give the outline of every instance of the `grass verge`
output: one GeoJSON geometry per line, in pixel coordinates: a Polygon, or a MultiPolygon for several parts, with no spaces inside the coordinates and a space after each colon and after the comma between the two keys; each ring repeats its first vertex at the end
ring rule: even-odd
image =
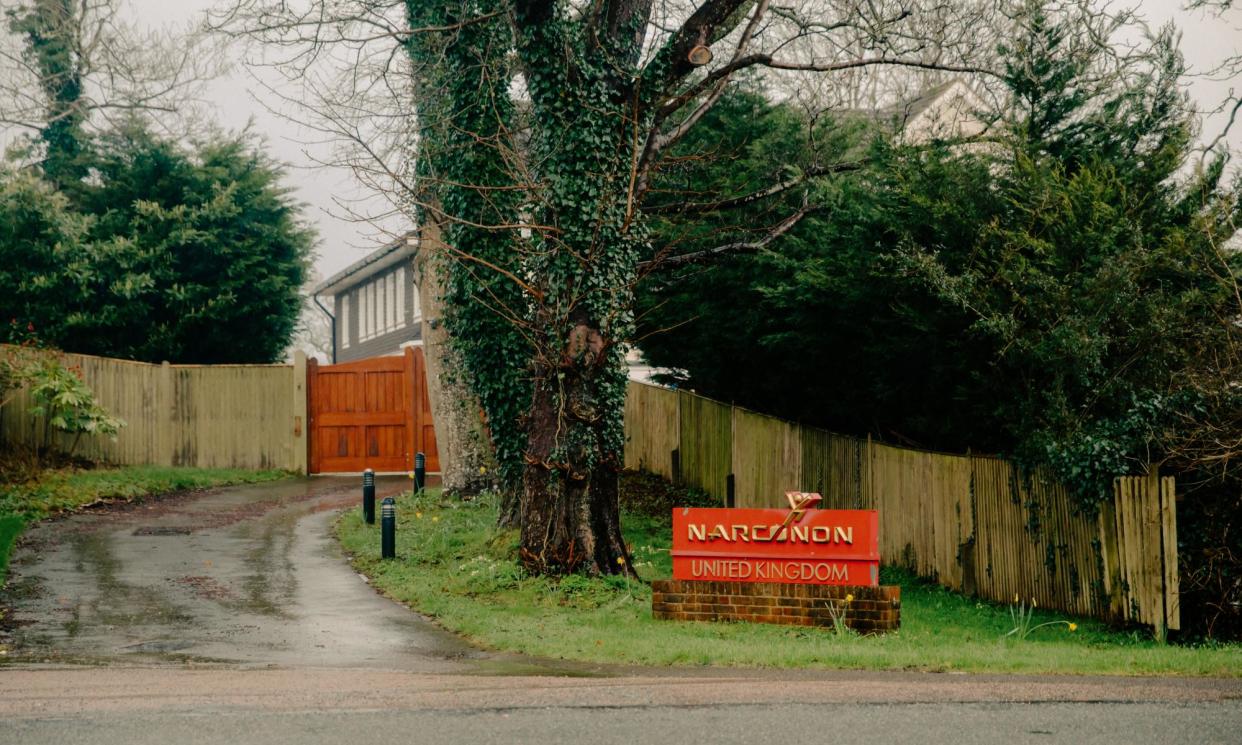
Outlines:
{"type": "Polygon", "coordinates": [[[12,547],[26,526],[26,520],[20,515],[0,515],[0,585],[2,587],[7,576],[7,570],[12,547]]]}
{"type": "Polygon", "coordinates": [[[0,483],[0,586],[4,585],[11,548],[27,524],[55,514],[72,511],[100,501],[129,501],[152,495],[201,488],[275,480],[289,475],[281,470],[253,471],[237,469],[211,469],[146,466],[85,469],[71,468],[45,471],[35,480],[22,483],[0,483]]]}
{"type": "MultiPolygon", "coordinates": [[[[517,534],[495,530],[496,504],[486,497],[470,502],[443,499],[434,491],[417,497],[407,494],[398,499],[397,561],[380,561],[378,526],[365,525],[358,510],[347,512],[337,523],[338,535],[356,565],[381,591],[437,619],[441,625],[489,648],[554,658],[629,664],[1086,674],[1242,676],[1242,645],[1178,646],[1156,644],[1145,631],[1119,632],[1091,619],[1075,619],[1078,631],[1070,633],[1064,624],[1042,628],[1022,642],[1004,635],[1014,627],[1008,608],[971,599],[886,568],[881,581],[902,586],[902,629],[879,637],[839,636],[827,629],[740,623],[682,623],[653,620],[650,611],[650,590],[645,583],[618,578],[567,577],[559,580],[526,576],[515,561],[517,534]]],[[[623,521],[638,573],[646,580],[671,576],[669,518],[627,513],[623,521]]],[[[1065,617],[1037,610],[1032,625],[1065,617]]]]}

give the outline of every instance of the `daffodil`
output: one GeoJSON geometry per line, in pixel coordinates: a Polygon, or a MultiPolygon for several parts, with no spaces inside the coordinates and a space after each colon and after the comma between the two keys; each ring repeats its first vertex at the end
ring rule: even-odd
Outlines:
{"type": "Polygon", "coordinates": [[[626,561],[625,561],[624,557],[617,557],[617,561],[618,565],[625,565],[626,561]]]}
{"type": "Polygon", "coordinates": [[[1075,623],[1072,622],[1068,624],[1068,628],[1070,632],[1075,632],[1079,626],[1075,623]]]}
{"type": "Polygon", "coordinates": [[[845,597],[845,603],[849,603],[853,601],[854,597],[852,594],[847,594],[845,597]]]}
{"type": "Polygon", "coordinates": [[[421,519],[422,515],[421,511],[416,511],[415,515],[416,519],[421,519]]]}

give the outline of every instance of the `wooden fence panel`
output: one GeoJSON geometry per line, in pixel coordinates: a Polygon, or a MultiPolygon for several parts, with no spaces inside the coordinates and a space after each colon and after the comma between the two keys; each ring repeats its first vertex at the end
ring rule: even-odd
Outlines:
{"type": "Polygon", "coordinates": [[[678,410],[678,392],[669,389],[630,382],[628,386],[625,407],[625,468],[645,470],[671,479],[673,475],[671,453],[679,447],[680,427],[680,416],[678,410]]]}
{"type": "Polygon", "coordinates": [[[1004,602],[1013,602],[1016,597],[1027,604],[1034,600],[1044,607],[1056,607],[1043,579],[1043,558],[1039,544],[1034,540],[1031,530],[1038,511],[1019,469],[1013,464],[995,458],[973,457],[975,518],[974,575],[981,595],[1004,602]]]}
{"type": "MultiPolygon", "coordinates": [[[[112,415],[127,422],[115,439],[84,436],[78,439],[74,452],[84,458],[110,463],[134,463],[163,462],[148,460],[148,456],[156,451],[160,433],[156,423],[167,402],[162,399],[158,383],[160,366],[81,355],[64,355],[64,364],[79,373],[95,393],[97,401],[112,415]]],[[[18,392],[4,407],[0,417],[0,439],[8,442],[29,446],[45,441],[45,420],[29,413],[34,401],[29,391],[18,392]]],[[[57,448],[66,450],[73,445],[74,437],[54,433],[52,440],[57,448]]]]}
{"type": "Polygon", "coordinates": [[[923,576],[935,578],[948,587],[961,590],[963,585],[962,552],[974,533],[974,518],[971,512],[971,464],[969,458],[914,450],[871,443],[867,446],[871,502],[880,513],[881,553],[887,562],[907,567],[923,576]]]}
{"type": "Polygon", "coordinates": [[[176,465],[196,465],[202,467],[289,468],[294,459],[293,416],[293,401],[288,391],[294,386],[293,368],[286,366],[220,366],[174,366],[176,406],[172,422],[175,447],[171,461],[176,465]]]}
{"type": "Polygon", "coordinates": [[[1112,528],[1110,538],[1115,534],[1115,551],[1105,553],[1105,564],[1110,570],[1111,608],[1125,619],[1148,625],[1177,630],[1180,626],[1179,585],[1177,570],[1177,553],[1174,479],[1153,474],[1143,477],[1121,477],[1116,480],[1113,503],[1110,510],[1101,510],[1100,521],[1102,529],[1112,528]],[[1111,516],[1112,526],[1106,525],[1111,516]]]}
{"type": "Polygon", "coordinates": [[[1175,493],[1174,479],[1154,476],[1118,478],[1113,496],[1092,513],[1076,509],[1068,491],[1045,470],[1026,471],[999,458],[932,453],[859,440],[787,422],[695,396],[631,382],[626,408],[626,465],[671,475],[667,452],[679,447],[685,482],[721,496],[730,463],[739,507],[781,507],[787,490],[819,491],[824,497],[823,507],[879,510],[881,554],[885,563],[905,566],[948,587],[1000,602],[1035,601],[1042,607],[1111,620],[1179,628],[1175,493]]]}
{"type": "MultiPolygon", "coordinates": [[[[78,371],[105,410],[126,422],[115,438],[82,436],[74,452],[85,458],[118,465],[143,464],[213,467],[305,469],[304,404],[297,399],[294,367],[289,365],[159,365],[65,353],[64,364],[78,371]]],[[[44,422],[30,414],[31,396],[22,390],[0,411],[0,440],[28,445],[42,441],[44,422]]],[[[72,443],[73,437],[56,435],[56,445],[65,451],[72,443]]]]}
{"type": "Polygon", "coordinates": [[[801,490],[801,448],[800,427],[782,420],[734,407],[732,422],[732,459],[737,507],[765,508],[787,506],[785,492],[801,490]]]}
{"type": "Polygon", "coordinates": [[[864,442],[854,438],[839,435],[815,428],[803,427],[801,432],[802,456],[801,488],[805,491],[816,492],[823,496],[822,507],[832,509],[871,509],[875,506],[869,495],[864,499],[862,465],[864,442]]]}
{"type": "Polygon", "coordinates": [[[726,497],[728,476],[732,471],[732,406],[688,393],[682,392],[679,398],[679,443],[681,477],[685,485],[702,490],[722,500],[726,497]]]}

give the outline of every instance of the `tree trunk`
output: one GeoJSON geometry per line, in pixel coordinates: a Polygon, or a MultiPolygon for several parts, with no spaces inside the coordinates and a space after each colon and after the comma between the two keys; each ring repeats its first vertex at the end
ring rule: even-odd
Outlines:
{"type": "Polygon", "coordinates": [[[445,257],[438,227],[428,220],[421,229],[418,265],[418,277],[427,389],[432,412],[441,470],[441,481],[446,494],[467,496],[495,487],[495,462],[489,435],[481,415],[481,407],[467,384],[459,357],[451,347],[449,332],[443,321],[442,301],[445,257]]]}
{"type": "Polygon", "coordinates": [[[604,391],[605,382],[618,373],[609,366],[619,361],[605,351],[599,332],[581,323],[574,330],[561,365],[537,367],[531,406],[526,421],[528,444],[521,511],[521,561],[531,573],[556,575],[576,572],[594,575],[632,573],[632,563],[621,532],[619,510],[619,475],[621,455],[612,444],[606,428],[617,414],[604,391]]]}

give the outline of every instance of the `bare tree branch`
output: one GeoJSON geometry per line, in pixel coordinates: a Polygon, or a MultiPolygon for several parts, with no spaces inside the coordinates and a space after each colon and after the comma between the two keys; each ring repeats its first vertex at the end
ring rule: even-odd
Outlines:
{"type": "Polygon", "coordinates": [[[640,277],[649,274],[653,271],[682,267],[695,264],[703,264],[712,262],[726,256],[758,252],[766,248],[800,222],[804,217],[816,208],[805,204],[803,206],[768,231],[766,235],[758,241],[742,242],[733,242],[686,254],[672,255],[664,255],[660,251],[652,260],[640,263],[639,270],[640,277]]]}

